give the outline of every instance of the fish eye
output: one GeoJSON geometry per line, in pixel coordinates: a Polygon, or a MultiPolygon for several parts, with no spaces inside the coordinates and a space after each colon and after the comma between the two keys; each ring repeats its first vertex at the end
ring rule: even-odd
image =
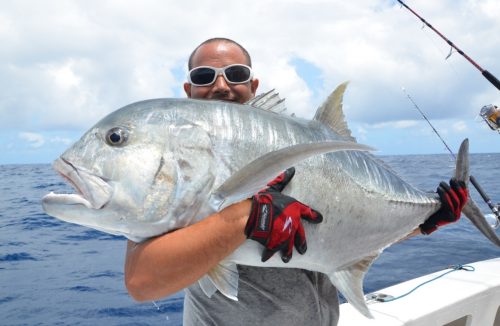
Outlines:
{"type": "Polygon", "coordinates": [[[118,127],[116,127],[109,130],[106,135],[106,141],[109,145],[114,146],[121,146],[127,141],[128,137],[128,132],[122,128],[118,127]]]}

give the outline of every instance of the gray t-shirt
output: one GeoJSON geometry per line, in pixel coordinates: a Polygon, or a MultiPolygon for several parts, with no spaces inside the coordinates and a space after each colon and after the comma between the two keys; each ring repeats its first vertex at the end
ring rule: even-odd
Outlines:
{"type": "Polygon", "coordinates": [[[339,306],[337,291],[325,274],[298,269],[238,266],[239,280],[238,301],[234,301],[225,297],[219,291],[210,298],[205,295],[197,283],[185,290],[184,309],[184,326],[199,325],[273,325],[324,325],[333,326],[338,324],[339,306]]]}

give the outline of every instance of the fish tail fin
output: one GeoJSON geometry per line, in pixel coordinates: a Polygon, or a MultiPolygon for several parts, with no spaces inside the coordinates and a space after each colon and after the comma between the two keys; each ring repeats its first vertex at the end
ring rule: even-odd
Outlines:
{"type": "MultiPolygon", "coordinates": [[[[500,246],[500,238],[496,234],[494,230],[487,221],[481,210],[469,195],[469,198],[462,212],[476,227],[487,238],[493,243],[498,246],[500,246]]],[[[468,184],[470,176],[469,167],[469,142],[466,138],[462,143],[459,150],[456,163],[455,178],[468,184]]]]}
{"type": "Polygon", "coordinates": [[[470,167],[469,160],[469,142],[466,138],[461,144],[457,157],[456,161],[455,178],[466,183],[466,185],[469,181],[469,172],[470,174],[469,167],[470,167]]]}

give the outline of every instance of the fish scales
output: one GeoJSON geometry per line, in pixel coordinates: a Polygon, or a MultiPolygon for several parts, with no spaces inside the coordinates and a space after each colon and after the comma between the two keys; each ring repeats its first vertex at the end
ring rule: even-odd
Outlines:
{"type": "MultiPolygon", "coordinates": [[[[260,261],[262,246],[254,241],[247,241],[217,267],[198,281],[208,296],[218,290],[230,298],[236,299],[238,278],[236,264],[270,267],[303,268],[328,274],[332,282],[361,313],[371,316],[363,297],[362,284],[364,274],[382,250],[408,234],[439,208],[440,203],[436,194],[424,192],[407,183],[378,158],[366,152],[369,148],[353,141],[342,111],[343,83],[319,109],[314,120],[299,119],[252,106],[225,102],[184,99],[160,99],[138,102],[113,112],[99,122],[54,162],[54,168],[75,186],[77,194],[47,194],[41,203],[48,214],[68,222],[84,225],[105,232],[122,235],[137,242],[189,225],[232,203],[249,197],[286,168],[294,165],[297,173],[284,192],[320,211],[325,218],[321,224],[304,223],[309,249],[304,255],[296,254],[287,265],[276,255],[265,263],[260,261]]],[[[480,211],[464,209],[477,227],[498,246],[500,240],[487,227],[480,211]]],[[[457,174],[463,181],[468,179],[468,142],[464,141],[458,156],[457,174]]],[[[265,108],[265,98],[259,97],[265,108]]],[[[470,207],[476,204],[469,200],[470,207]]]]}

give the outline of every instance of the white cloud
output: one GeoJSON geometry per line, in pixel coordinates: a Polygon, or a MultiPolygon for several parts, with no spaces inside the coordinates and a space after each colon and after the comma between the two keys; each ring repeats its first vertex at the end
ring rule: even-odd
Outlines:
{"type": "MultiPolygon", "coordinates": [[[[317,106],[340,82],[351,80],[344,102],[348,119],[375,128],[410,128],[412,120],[422,120],[400,89],[403,84],[430,119],[472,120],[483,104],[500,103],[499,93],[473,66],[456,52],[446,61],[449,46],[408,11],[394,1],[378,0],[360,0],[349,2],[342,0],[254,0],[251,4],[241,1],[207,1],[197,0],[193,2],[149,0],[139,2],[130,0],[86,1],[28,1],[14,1],[3,3],[0,15],[0,90],[0,128],[37,131],[48,130],[85,130],[109,112],[134,101],[155,97],[171,97],[181,95],[187,57],[195,46],[209,37],[224,36],[240,41],[252,54],[256,76],[261,80],[261,92],[274,87],[285,98],[288,111],[307,118],[313,115],[317,106]],[[318,69],[319,89],[313,89],[293,65],[295,57],[305,61],[318,69]]],[[[500,73],[500,38],[494,37],[500,29],[500,2],[493,0],[457,0],[413,1],[407,0],[408,4],[486,69],[498,77],[500,73]]]]}
{"type": "Polygon", "coordinates": [[[456,121],[452,126],[453,130],[457,131],[458,132],[462,133],[468,130],[468,127],[465,121],[456,121]]]}
{"type": "Polygon", "coordinates": [[[368,132],[366,128],[359,126],[356,130],[356,134],[358,139],[356,140],[360,141],[364,141],[368,139],[368,132]]]}
{"type": "Polygon", "coordinates": [[[69,145],[73,143],[75,141],[69,138],[61,137],[55,136],[57,137],[52,137],[48,140],[49,142],[59,144],[59,143],[65,145],[69,145]]]}
{"type": "Polygon", "coordinates": [[[401,129],[405,129],[411,127],[417,126],[418,122],[414,120],[402,120],[400,121],[395,121],[379,123],[371,125],[372,128],[377,129],[392,128],[401,129]]]}
{"type": "Polygon", "coordinates": [[[48,73],[53,79],[56,84],[60,89],[65,90],[75,87],[78,87],[81,83],[82,78],[76,75],[74,69],[75,61],[71,59],[62,64],[61,66],[56,66],[52,65],[46,68],[48,73]]]}
{"type": "Polygon", "coordinates": [[[296,69],[290,64],[289,60],[284,59],[282,60],[276,60],[274,65],[267,67],[263,67],[258,63],[256,69],[260,69],[259,78],[261,83],[260,87],[262,91],[268,90],[274,88],[272,85],[279,85],[279,89],[277,89],[281,96],[286,98],[287,113],[294,113],[299,116],[311,118],[314,114],[316,108],[312,106],[310,99],[311,93],[306,84],[297,73],[296,69]]]}
{"type": "Polygon", "coordinates": [[[21,140],[27,141],[32,148],[38,148],[42,147],[45,143],[45,139],[43,135],[35,133],[29,132],[22,132],[18,135],[21,140]]]}

